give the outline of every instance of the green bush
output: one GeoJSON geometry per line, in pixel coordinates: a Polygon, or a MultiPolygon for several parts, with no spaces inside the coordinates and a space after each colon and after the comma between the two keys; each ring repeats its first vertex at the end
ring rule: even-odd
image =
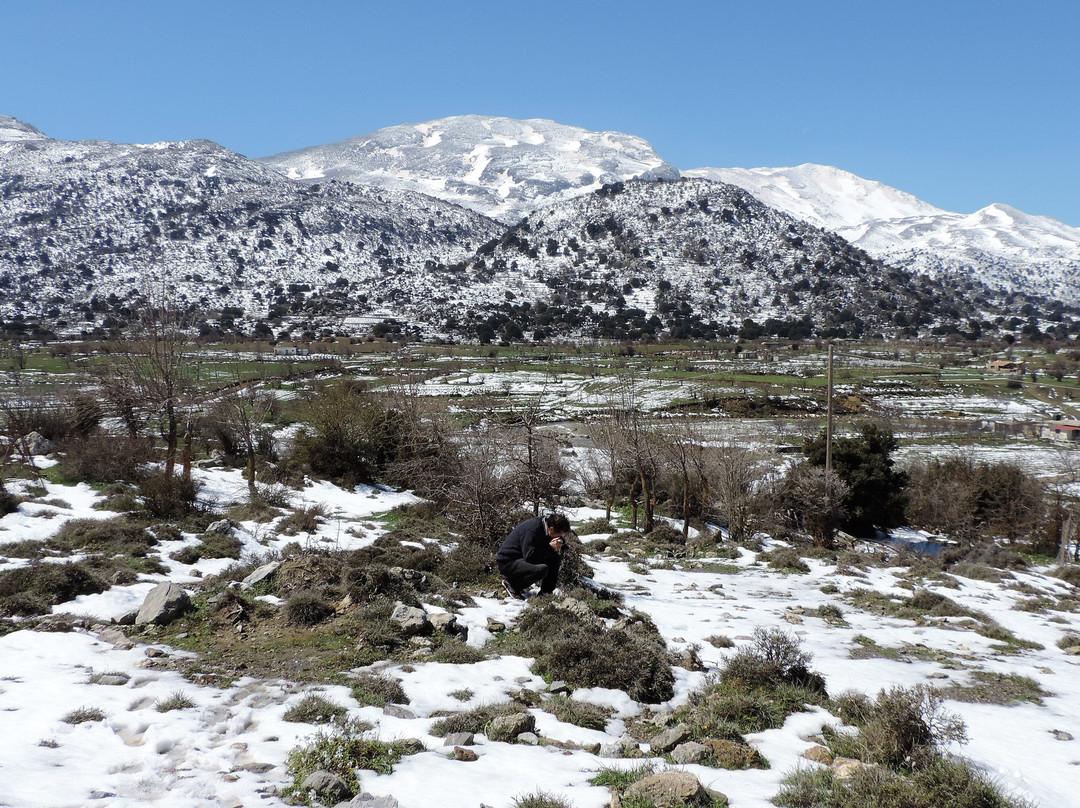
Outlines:
{"type": "Polygon", "coordinates": [[[106,717],[105,713],[97,707],[81,707],[66,714],[61,720],[65,723],[73,725],[89,722],[103,721],[106,717]]]}
{"type": "Polygon", "coordinates": [[[54,605],[69,601],[80,595],[101,593],[110,586],[84,562],[66,564],[60,563],[33,562],[27,566],[0,573],[0,616],[29,616],[48,613],[54,605]]]}
{"type": "Polygon", "coordinates": [[[315,593],[308,591],[300,591],[291,597],[286,604],[285,611],[288,622],[303,626],[311,626],[319,623],[333,615],[335,611],[333,606],[326,602],[315,593]]]}
{"type": "Polygon", "coordinates": [[[573,687],[603,687],[623,690],[637,701],[656,703],[670,699],[674,692],[674,678],[663,639],[646,618],[609,627],[599,621],[588,625],[577,616],[553,603],[548,603],[541,607],[529,607],[519,622],[518,633],[521,654],[535,658],[534,671],[542,676],[564,680],[573,687]]]}
{"type": "Polygon", "coordinates": [[[148,476],[139,483],[138,489],[144,505],[150,515],[162,519],[183,517],[194,510],[197,503],[198,487],[195,481],[163,472],[159,472],[148,476]]]}
{"type": "Polygon", "coordinates": [[[363,673],[358,676],[352,687],[351,694],[361,705],[383,707],[390,703],[397,704],[409,704],[409,699],[399,681],[384,674],[377,674],[363,673]]]}
{"type": "Polygon", "coordinates": [[[112,519],[103,520],[93,519],[76,519],[66,522],[49,541],[52,548],[74,553],[100,553],[110,555],[122,555],[136,557],[144,557],[156,545],[156,538],[145,529],[124,517],[117,517],[112,519]]]}
{"type": "Polygon", "coordinates": [[[284,713],[283,719],[288,722],[319,724],[327,724],[342,718],[347,714],[347,709],[317,694],[309,693],[299,702],[284,713]]]}
{"type": "Polygon", "coordinates": [[[784,786],[771,800],[782,808],[865,808],[870,805],[876,808],[1024,808],[1029,804],[1004,796],[986,776],[957,759],[938,757],[926,767],[911,773],[899,773],[884,767],[859,767],[849,778],[839,779],[831,770],[818,768],[798,770],[783,780],[784,786]]]}
{"type": "Polygon", "coordinates": [[[404,756],[421,750],[401,741],[385,742],[369,736],[370,724],[347,719],[328,728],[319,730],[306,743],[291,750],[287,760],[287,768],[293,779],[293,784],[286,792],[285,796],[300,796],[300,786],[313,771],[324,770],[336,775],[344,780],[352,796],[359,792],[358,770],[369,770],[384,774],[392,772],[394,766],[404,756]]]}
{"type": "Polygon", "coordinates": [[[522,796],[515,797],[512,804],[513,808],[573,808],[572,804],[563,797],[557,796],[541,790],[538,790],[522,796]]]}
{"type": "Polygon", "coordinates": [[[468,711],[452,714],[436,721],[429,730],[430,734],[436,737],[440,737],[459,732],[484,733],[492,720],[498,717],[517,713],[526,712],[526,708],[518,702],[512,701],[502,703],[481,705],[468,711]]]}
{"type": "Polygon", "coordinates": [[[296,510],[282,518],[275,527],[278,535],[295,536],[301,533],[314,534],[325,517],[325,509],[320,505],[314,505],[309,507],[296,510]]]}
{"type": "Polygon", "coordinates": [[[762,554],[758,557],[768,562],[770,567],[780,572],[791,574],[805,574],[810,572],[809,566],[802,559],[798,551],[793,548],[779,548],[762,554]]]}
{"type": "Polygon", "coordinates": [[[197,706],[186,694],[180,691],[176,691],[165,699],[158,701],[155,705],[155,709],[159,712],[164,713],[174,710],[191,708],[197,706]]]}
{"type": "Polygon", "coordinates": [[[607,707],[603,707],[576,700],[561,694],[557,694],[541,704],[543,710],[554,715],[559,721],[590,729],[603,730],[613,714],[613,710],[607,707]]]}
{"type": "Polygon", "coordinates": [[[1079,588],[1080,588],[1080,565],[1074,564],[1057,568],[1054,573],[1056,577],[1079,588]]]}
{"type": "Polygon", "coordinates": [[[758,627],[754,632],[752,645],[738,651],[727,660],[721,670],[720,679],[724,682],[738,682],[745,687],[771,687],[789,685],[803,688],[825,696],[825,684],[823,678],[809,669],[813,657],[808,652],[802,651],[800,640],[778,629],[765,629],[758,627]]]}

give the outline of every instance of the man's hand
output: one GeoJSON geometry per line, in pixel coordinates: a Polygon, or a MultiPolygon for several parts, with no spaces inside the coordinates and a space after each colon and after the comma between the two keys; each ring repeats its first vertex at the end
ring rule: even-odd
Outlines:
{"type": "Polygon", "coordinates": [[[553,550],[560,553],[564,545],[564,540],[562,536],[551,538],[549,545],[553,550]]]}

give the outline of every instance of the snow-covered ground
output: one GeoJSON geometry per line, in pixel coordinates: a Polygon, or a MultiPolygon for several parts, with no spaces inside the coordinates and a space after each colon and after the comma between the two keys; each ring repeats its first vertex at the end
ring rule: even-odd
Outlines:
{"type": "MultiPolygon", "coordinates": [[[[105,808],[283,805],[276,793],[291,782],[284,765],[290,751],[316,730],[314,726],[283,721],[283,714],[313,689],[375,725],[381,739],[420,738],[428,751],[404,758],[388,776],[364,771],[361,786],[373,795],[392,795],[403,808],[510,807],[515,797],[540,789],[561,795],[576,808],[607,806],[608,792],[587,782],[602,768],[638,763],[549,747],[478,741],[476,762],[455,761],[442,740],[429,734],[438,712],[497,702],[524,687],[545,688],[526,658],[506,656],[468,665],[428,663],[382,669],[400,680],[410,700],[411,719],[357,704],[344,686],[311,687],[280,680],[241,679],[226,689],[202,686],[154,665],[151,653],[180,653],[164,647],[127,644],[115,629],[59,633],[19,630],[0,639],[0,806],[11,808],[98,806],[105,808]],[[70,725],[61,718],[83,706],[101,709],[105,720],[70,725]],[[196,706],[159,713],[154,706],[180,692],[196,706]],[[118,684],[94,683],[99,674],[125,674],[118,684]],[[474,693],[465,703],[450,694],[465,689],[474,693]]],[[[626,604],[650,615],[673,650],[696,645],[707,668],[716,669],[732,651],[713,647],[706,638],[723,634],[742,646],[758,627],[783,629],[799,636],[833,695],[851,689],[872,694],[892,685],[968,683],[971,670],[1019,674],[1034,679],[1049,695],[1041,703],[1013,707],[946,702],[967,723],[970,743],[956,749],[1010,791],[1049,808],[1077,805],[1075,784],[1080,773],[1080,740],[1058,740],[1055,731],[1080,738],[1080,657],[1069,656],[1055,645],[1067,632],[1080,633],[1080,613],[1065,611],[1034,612],[1015,609],[1018,583],[1053,596],[1071,591],[1067,583],[1036,573],[1020,573],[1004,584],[958,578],[959,588],[940,591],[964,606],[985,612],[1017,636],[1044,646],[1012,655],[994,653],[991,640],[948,623],[931,627],[860,611],[842,598],[856,587],[902,597],[910,596],[891,569],[873,568],[854,576],[838,573],[836,566],[811,560],[809,575],[785,575],[770,569],[747,552],[708,571],[648,567],[603,556],[590,557],[599,582],[623,592],[626,604]],[[850,658],[860,634],[882,646],[919,645],[942,653],[904,660],[850,658]],[[826,603],[840,607],[844,623],[827,623],[813,612],[826,603]]],[[[780,779],[795,768],[818,765],[801,758],[812,734],[834,719],[820,708],[792,716],[783,727],[747,737],[772,766],[768,770],[729,771],[686,765],[705,785],[727,793],[734,808],[769,808],[780,779]]],[[[412,497],[375,487],[350,491],[315,482],[298,495],[298,504],[323,504],[332,517],[301,541],[356,548],[371,541],[383,530],[370,518],[412,497]]],[[[160,547],[170,572],[56,607],[107,621],[137,606],[151,586],[167,578],[189,586],[229,562],[205,559],[190,567],[166,558],[194,535],[160,547]]],[[[65,519],[111,515],[90,508],[96,498],[91,488],[47,485],[49,499],[64,500],[70,508],[26,504],[0,521],[0,557],[4,543],[52,534],[65,519]]],[[[605,732],[581,729],[534,709],[541,737],[587,744],[616,740],[640,706],[618,690],[576,690],[575,697],[617,709],[605,732]]],[[[520,602],[481,597],[458,617],[476,647],[488,639],[488,619],[510,621],[525,607],[520,602]]],[[[203,471],[203,495],[221,504],[243,497],[244,483],[235,472],[203,471]]],[[[238,531],[249,554],[263,553],[295,538],[278,537],[264,526],[244,523],[238,531]]],[[[676,669],[676,694],[666,708],[680,704],[706,674],[676,669]]],[[[583,509],[570,514],[577,525],[599,514],[583,509]]]]}

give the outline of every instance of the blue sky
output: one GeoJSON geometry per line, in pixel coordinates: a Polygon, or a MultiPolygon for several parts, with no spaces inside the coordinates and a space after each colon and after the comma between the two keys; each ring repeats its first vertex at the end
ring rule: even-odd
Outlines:
{"type": "Polygon", "coordinates": [[[344,139],[390,125],[467,113],[546,118],[591,129],[626,131],[648,139],[661,155],[681,168],[825,163],[895,186],[946,209],[969,212],[998,201],[1080,227],[1080,4],[1073,0],[1034,2],[765,0],[647,3],[636,0],[553,2],[319,2],[196,0],[169,3],[0,0],[0,114],[11,114],[60,139],[97,138],[129,143],[204,137],[252,157],[344,139]]]}

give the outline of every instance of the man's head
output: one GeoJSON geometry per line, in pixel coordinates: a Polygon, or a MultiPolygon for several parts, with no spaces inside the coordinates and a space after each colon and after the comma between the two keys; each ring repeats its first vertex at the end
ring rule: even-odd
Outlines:
{"type": "Polygon", "coordinates": [[[555,513],[547,516],[545,519],[548,535],[553,538],[565,536],[570,530],[570,523],[566,516],[560,513],[555,513]]]}

